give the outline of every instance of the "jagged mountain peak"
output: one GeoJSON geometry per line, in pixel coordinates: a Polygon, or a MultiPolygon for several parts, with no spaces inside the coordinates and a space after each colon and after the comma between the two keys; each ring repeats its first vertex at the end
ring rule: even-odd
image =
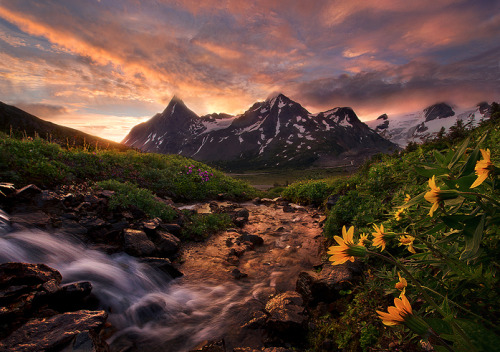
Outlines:
{"type": "Polygon", "coordinates": [[[172,99],[162,117],[135,127],[124,142],[146,151],[179,154],[207,162],[227,163],[241,168],[250,167],[297,165],[308,165],[320,160],[327,163],[342,161],[341,154],[352,155],[358,153],[364,157],[373,151],[379,152],[397,148],[392,144],[379,136],[360,121],[351,107],[339,107],[320,114],[311,114],[303,106],[280,93],[253,105],[241,115],[233,116],[222,114],[211,114],[198,117],[182,103],[172,99]]]}
{"type": "Polygon", "coordinates": [[[432,105],[424,109],[424,113],[425,119],[426,122],[431,121],[437,119],[445,118],[456,115],[455,114],[455,113],[450,105],[444,102],[440,102],[432,105]]]}

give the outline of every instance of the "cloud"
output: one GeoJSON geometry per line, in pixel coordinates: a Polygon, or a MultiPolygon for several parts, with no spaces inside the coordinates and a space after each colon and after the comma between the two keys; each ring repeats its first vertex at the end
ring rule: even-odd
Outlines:
{"type": "Polygon", "coordinates": [[[119,116],[145,116],[162,110],[175,93],[199,114],[218,112],[237,113],[274,91],[280,91],[315,109],[331,108],[336,105],[351,105],[365,111],[381,111],[426,103],[433,97],[447,99],[462,97],[465,103],[484,95],[482,100],[493,98],[498,91],[493,85],[498,74],[497,41],[500,34],[500,4],[486,0],[469,1],[457,0],[402,2],[398,0],[363,1],[320,0],[308,3],[300,0],[252,1],[188,0],[143,2],[132,0],[101,2],[55,0],[40,2],[33,0],[3,0],[0,5],[0,94],[4,100],[66,107],[69,113],[58,117],[94,114],[114,120],[119,116]]]}
{"type": "Polygon", "coordinates": [[[62,106],[54,105],[39,103],[30,103],[18,102],[13,104],[17,107],[29,113],[38,117],[44,118],[48,118],[66,114],[69,112],[67,108],[62,106]]]}

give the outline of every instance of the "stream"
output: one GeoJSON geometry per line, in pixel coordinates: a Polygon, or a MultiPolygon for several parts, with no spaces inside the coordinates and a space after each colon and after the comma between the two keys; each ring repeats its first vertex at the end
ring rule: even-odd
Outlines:
{"type": "Polygon", "coordinates": [[[289,213],[276,206],[243,204],[250,212],[249,222],[242,229],[226,231],[213,236],[203,243],[192,243],[184,246],[179,270],[184,273],[183,277],[173,280],[166,275],[124,253],[110,255],[89,248],[67,234],[51,234],[37,230],[26,230],[11,232],[0,222],[0,263],[11,261],[34,263],[44,263],[60,271],[65,283],[77,281],[90,281],[93,286],[93,294],[98,297],[101,307],[109,313],[108,321],[118,330],[108,341],[113,352],[129,348],[141,351],[188,351],[204,340],[224,339],[227,350],[236,347],[262,347],[263,331],[240,327],[252,318],[252,313],[261,310],[265,305],[270,295],[295,289],[295,282],[300,271],[312,269],[319,261],[318,255],[322,236],[318,221],[303,208],[289,213]],[[243,248],[237,237],[245,233],[260,236],[264,243],[253,248],[243,248]],[[237,279],[231,273],[236,269],[248,276],[237,279]]]}

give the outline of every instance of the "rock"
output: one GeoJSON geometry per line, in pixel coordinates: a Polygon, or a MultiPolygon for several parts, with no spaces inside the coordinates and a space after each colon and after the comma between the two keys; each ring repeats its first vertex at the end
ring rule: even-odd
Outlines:
{"type": "Polygon", "coordinates": [[[302,306],[303,300],[300,294],[294,291],[287,291],[287,292],[279,294],[270,299],[265,306],[265,310],[269,315],[267,322],[267,325],[271,324],[283,328],[299,326],[304,322],[305,316],[303,315],[304,309],[302,306]]]}
{"type": "Polygon", "coordinates": [[[98,228],[102,227],[106,225],[105,221],[95,216],[84,216],[78,223],[89,230],[94,230],[98,228]]]}
{"type": "Polygon", "coordinates": [[[48,318],[34,319],[31,320],[16,330],[5,339],[0,341],[0,350],[13,352],[62,351],[89,351],[102,352],[109,351],[109,348],[105,341],[99,337],[99,332],[108,317],[105,311],[91,311],[81,310],[81,311],[59,314],[48,318]]]}
{"type": "Polygon", "coordinates": [[[10,183],[0,182],[0,196],[2,196],[2,194],[7,197],[14,195],[16,192],[16,188],[15,190],[14,184],[10,183]]]}
{"type": "Polygon", "coordinates": [[[43,264],[11,263],[0,264],[0,337],[5,336],[14,329],[26,322],[29,317],[38,311],[37,310],[48,302],[49,298],[53,296],[60,289],[59,285],[62,278],[59,272],[43,264]]]}
{"type": "Polygon", "coordinates": [[[321,302],[332,302],[340,297],[339,290],[346,290],[350,288],[359,281],[362,273],[362,265],[359,263],[353,263],[350,262],[334,266],[326,264],[319,273],[313,272],[301,272],[296,283],[296,291],[301,294],[307,306],[314,306],[321,302]]]}
{"type": "Polygon", "coordinates": [[[295,208],[292,206],[288,204],[288,205],[283,206],[283,212],[288,213],[293,213],[295,212],[295,208]]]}
{"type": "Polygon", "coordinates": [[[176,268],[174,266],[169,259],[163,258],[158,258],[150,257],[148,258],[143,258],[142,257],[141,262],[145,263],[156,269],[165,273],[168,275],[173,279],[183,276],[183,274],[176,268]]]}
{"type": "Polygon", "coordinates": [[[181,242],[179,238],[167,232],[161,231],[156,231],[156,234],[154,238],[154,242],[160,255],[164,256],[168,256],[174,254],[179,250],[179,246],[181,242]]]}
{"type": "Polygon", "coordinates": [[[33,201],[34,197],[42,192],[42,190],[38,187],[36,185],[30,184],[20,189],[15,192],[14,196],[16,199],[16,201],[33,201]]]}
{"type": "Polygon", "coordinates": [[[265,324],[267,320],[268,316],[268,315],[261,311],[258,311],[253,313],[253,315],[252,319],[242,326],[243,328],[256,329],[262,328],[265,324]]]}
{"type": "Polygon", "coordinates": [[[8,263],[0,264],[0,288],[11,286],[20,286],[25,285],[32,286],[44,283],[53,280],[60,284],[62,278],[61,274],[56,270],[44,264],[34,264],[10,262],[8,263]]]}
{"type": "Polygon", "coordinates": [[[329,196],[326,205],[327,209],[330,210],[337,202],[340,197],[340,195],[338,194],[333,195],[329,196]]]}
{"type": "Polygon", "coordinates": [[[238,269],[236,268],[231,271],[231,275],[232,275],[234,279],[239,280],[243,278],[249,277],[248,276],[248,274],[244,273],[243,273],[238,269]]]}
{"type": "Polygon", "coordinates": [[[91,205],[98,204],[100,201],[98,197],[94,195],[90,194],[88,194],[84,196],[84,202],[87,202],[91,204],[91,205]]]}
{"type": "Polygon", "coordinates": [[[59,227],[58,225],[60,231],[74,235],[81,236],[79,235],[84,235],[88,232],[87,228],[81,225],[78,222],[62,217],[60,219],[59,227]]]}
{"type": "Polygon", "coordinates": [[[248,220],[250,213],[248,209],[244,208],[238,208],[234,210],[234,216],[237,217],[242,217],[248,220]]]}
{"type": "Polygon", "coordinates": [[[142,223],[143,229],[148,235],[153,234],[153,236],[160,225],[160,219],[158,218],[153,218],[155,219],[150,219],[145,221],[142,223]]]}
{"type": "Polygon", "coordinates": [[[100,197],[108,199],[115,195],[115,191],[108,190],[104,190],[99,192],[96,194],[100,197]]]}
{"type": "Polygon", "coordinates": [[[181,231],[182,229],[180,225],[176,224],[162,224],[161,226],[163,229],[177,237],[178,237],[181,235],[181,231]]]}
{"type": "Polygon", "coordinates": [[[40,208],[49,209],[54,212],[57,212],[57,210],[62,210],[60,204],[61,206],[61,200],[59,196],[55,193],[47,190],[44,190],[40,192],[42,193],[37,194],[34,198],[34,202],[36,206],[40,208]]]}
{"type": "Polygon", "coordinates": [[[272,199],[267,198],[264,198],[260,199],[260,204],[265,204],[263,205],[269,206],[275,204],[275,201],[272,199]]]}
{"type": "Polygon", "coordinates": [[[31,227],[48,228],[51,223],[51,219],[49,215],[40,210],[37,210],[29,212],[22,212],[13,214],[11,218],[12,223],[21,225],[22,226],[30,228],[31,227]]]}
{"type": "Polygon", "coordinates": [[[238,240],[244,242],[249,242],[253,244],[259,246],[264,244],[264,242],[263,238],[257,235],[246,234],[246,233],[238,237],[238,240]]]}
{"type": "Polygon", "coordinates": [[[259,197],[257,197],[253,199],[252,202],[252,203],[257,205],[261,204],[261,198],[259,197]]]}
{"type": "Polygon", "coordinates": [[[223,339],[219,340],[213,341],[204,341],[196,346],[195,348],[189,351],[190,352],[226,352],[225,343],[223,339]]]}
{"type": "Polygon", "coordinates": [[[142,257],[146,257],[151,256],[156,252],[156,248],[153,242],[149,239],[144,231],[137,230],[133,229],[125,229],[123,232],[124,251],[129,254],[133,256],[142,257]]]}
{"type": "Polygon", "coordinates": [[[242,217],[235,217],[237,218],[233,218],[232,220],[235,225],[241,228],[242,227],[246,224],[248,220],[242,217]]]}
{"type": "Polygon", "coordinates": [[[91,204],[88,202],[82,202],[74,209],[76,212],[80,212],[84,211],[84,212],[88,211],[91,207],[91,204]]]}
{"type": "Polygon", "coordinates": [[[90,294],[92,290],[92,284],[87,281],[81,281],[61,286],[58,292],[54,296],[51,300],[50,306],[60,311],[66,311],[73,310],[81,308],[84,301],[90,294]]]}
{"type": "Polygon", "coordinates": [[[264,326],[268,336],[270,345],[282,344],[283,342],[292,343],[301,341],[304,337],[305,331],[303,327],[305,319],[303,303],[302,297],[296,291],[288,291],[277,295],[270,299],[265,306],[265,310],[268,316],[264,326]]]}

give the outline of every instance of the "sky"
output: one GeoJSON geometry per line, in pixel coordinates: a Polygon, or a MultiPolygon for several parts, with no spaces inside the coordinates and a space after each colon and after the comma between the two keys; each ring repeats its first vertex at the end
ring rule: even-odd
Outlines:
{"type": "Polygon", "coordinates": [[[340,106],[351,106],[362,120],[371,120],[384,113],[399,114],[420,110],[434,103],[445,101],[459,108],[471,107],[482,101],[500,101],[500,0],[313,0],[236,0],[142,0],[0,0],[0,101],[17,106],[44,119],[120,142],[133,126],[164,110],[171,98],[176,94],[191,109],[199,115],[216,112],[235,114],[242,113],[254,103],[279,92],[298,102],[314,113],[340,106]]]}

